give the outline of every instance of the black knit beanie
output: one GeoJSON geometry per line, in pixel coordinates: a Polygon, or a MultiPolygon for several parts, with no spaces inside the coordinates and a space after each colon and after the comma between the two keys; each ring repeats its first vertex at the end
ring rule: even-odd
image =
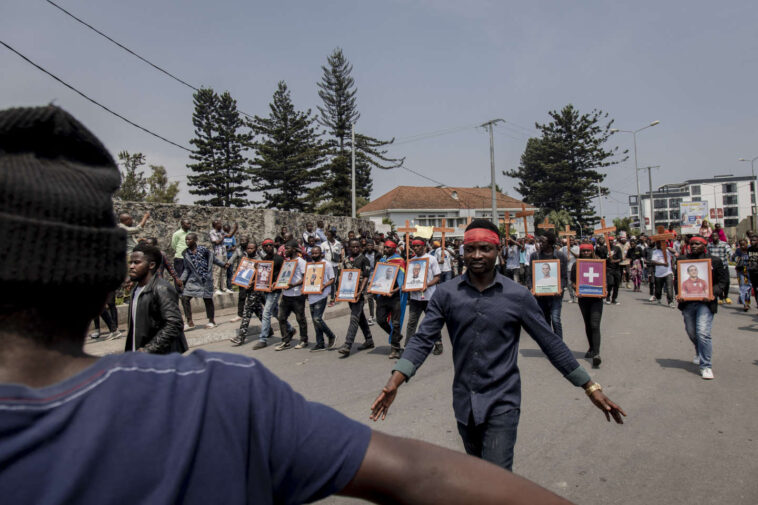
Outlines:
{"type": "Polygon", "coordinates": [[[120,175],[114,160],[99,140],[70,114],[55,106],[15,108],[0,111],[0,283],[35,287],[86,287],[114,289],[126,278],[126,233],[117,226],[112,204],[112,195],[120,185],[120,175]]]}

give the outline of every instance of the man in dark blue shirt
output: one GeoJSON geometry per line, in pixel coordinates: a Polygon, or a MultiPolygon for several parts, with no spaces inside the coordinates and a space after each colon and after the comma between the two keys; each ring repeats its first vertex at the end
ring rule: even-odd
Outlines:
{"type": "Polygon", "coordinates": [[[401,358],[395,365],[391,378],[372,406],[372,420],[384,419],[400,385],[410,379],[432,350],[435,336],[446,323],[452,343],[455,373],[453,387],[453,405],[460,433],[467,453],[484,459],[511,470],[520,408],[520,379],[517,363],[518,343],[522,326],[534,338],[553,365],[575,386],[582,386],[594,404],[604,412],[608,421],[612,416],[617,423],[622,424],[623,410],[604,395],[602,389],[576,361],[564,342],[550,329],[535,299],[527,289],[495,271],[495,262],[500,244],[499,231],[490,221],[478,219],[469,224],[464,236],[464,260],[468,268],[467,273],[441,285],[429,302],[426,315],[413,340],[409,341],[401,358]]]}

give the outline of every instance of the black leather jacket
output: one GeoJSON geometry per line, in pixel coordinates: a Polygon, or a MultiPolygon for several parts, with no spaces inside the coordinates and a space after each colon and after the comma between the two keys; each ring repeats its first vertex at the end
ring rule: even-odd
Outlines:
{"type": "Polygon", "coordinates": [[[130,300],[129,307],[129,332],[126,340],[125,352],[133,350],[132,339],[135,338],[134,350],[142,348],[149,353],[164,354],[175,352],[184,353],[188,347],[183,331],[183,322],[178,303],[178,295],[173,286],[161,278],[155,276],[141,291],[137,300],[136,322],[132,317],[133,311],[133,295],[130,300]]]}

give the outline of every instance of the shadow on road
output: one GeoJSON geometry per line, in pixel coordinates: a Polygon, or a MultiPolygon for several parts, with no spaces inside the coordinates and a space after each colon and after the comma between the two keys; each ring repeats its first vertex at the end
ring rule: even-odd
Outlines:
{"type": "Polygon", "coordinates": [[[679,359],[661,358],[657,358],[656,361],[661,367],[666,368],[676,368],[684,370],[694,374],[699,375],[698,366],[691,362],[679,359]]]}

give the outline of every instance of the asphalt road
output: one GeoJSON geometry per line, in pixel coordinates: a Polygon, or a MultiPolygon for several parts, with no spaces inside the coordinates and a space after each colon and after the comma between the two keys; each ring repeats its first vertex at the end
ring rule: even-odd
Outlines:
{"type": "MultiPolygon", "coordinates": [[[[620,306],[604,306],[601,368],[593,371],[583,356],[587,346],[578,305],[563,303],[564,340],[612,399],[630,414],[623,426],[607,423],[602,413],[591,404],[582,391],[562,378],[524,331],[518,360],[522,375],[523,403],[513,471],[575,502],[586,504],[758,504],[758,479],[758,310],[746,314],[734,305],[720,307],[713,326],[715,381],[703,381],[691,361],[695,352],[685,333],[679,310],[649,304],[644,295],[622,289],[620,306]]],[[[273,346],[254,352],[251,344],[233,348],[225,339],[233,336],[234,324],[224,323],[214,330],[195,330],[194,342],[212,341],[201,346],[206,350],[243,353],[258,359],[308,399],[325,403],[354,419],[391,434],[415,438],[462,451],[451,404],[452,363],[449,344],[441,356],[430,356],[413,381],[402,387],[386,421],[373,423],[368,420],[369,407],[384,384],[392,367],[386,336],[376,325],[371,327],[379,347],[340,359],[336,351],[313,353],[303,350],[273,351],[273,346]]],[[[87,349],[99,354],[123,346],[123,339],[89,345],[87,349]]],[[[326,321],[343,342],[348,318],[341,316],[326,321]]],[[[321,503],[352,503],[345,498],[329,498],[321,503]]],[[[227,321],[234,315],[228,312],[217,317],[218,322],[227,321]]]]}

